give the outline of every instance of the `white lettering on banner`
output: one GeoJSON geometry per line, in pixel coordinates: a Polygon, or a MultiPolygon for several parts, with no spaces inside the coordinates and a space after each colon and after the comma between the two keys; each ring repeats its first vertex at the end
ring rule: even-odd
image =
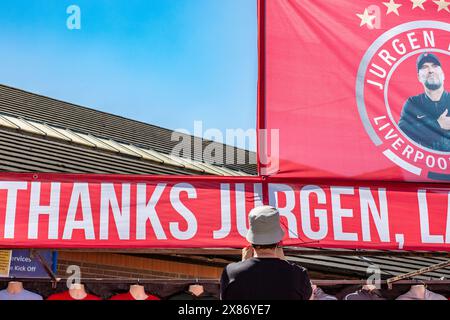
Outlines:
{"type": "Polygon", "coordinates": [[[374,123],[378,126],[378,131],[385,133],[381,136],[385,139],[383,140],[389,141],[391,149],[395,154],[399,154],[403,157],[414,162],[414,164],[425,165],[431,169],[437,169],[446,170],[449,166],[450,158],[441,156],[430,155],[426,155],[416,147],[411,145],[407,143],[404,139],[400,138],[394,129],[393,126],[385,116],[382,116],[373,118],[374,123]],[[391,142],[394,138],[395,140],[391,142]]]}
{"type": "Polygon", "coordinates": [[[419,39],[412,37],[415,36],[415,32],[410,32],[412,33],[408,33],[407,36],[410,43],[411,48],[412,50],[416,50],[421,48],[420,45],[416,45],[415,43],[419,41],[417,40],[419,39]]]}
{"type": "Polygon", "coordinates": [[[31,185],[30,206],[29,211],[28,234],[28,239],[38,239],[39,219],[41,215],[49,215],[48,230],[48,238],[53,240],[58,239],[59,227],[60,194],[61,184],[59,183],[51,183],[50,204],[49,206],[40,206],[41,198],[41,182],[32,182],[31,185]]]}
{"type": "Polygon", "coordinates": [[[262,184],[260,183],[256,183],[252,186],[254,186],[254,203],[255,207],[261,206],[265,205],[263,203],[263,195],[262,184]]]}
{"type": "Polygon", "coordinates": [[[95,240],[94,224],[93,223],[92,210],[89,191],[89,187],[88,183],[74,183],[74,185],[67,214],[63,236],[64,240],[72,240],[72,234],[74,230],[84,230],[86,240],[95,240]],[[82,220],[76,221],[76,215],[80,201],[81,203],[82,220]]]}
{"type": "Polygon", "coordinates": [[[367,80],[367,83],[373,85],[377,87],[381,90],[385,89],[384,88],[383,84],[382,84],[379,82],[378,82],[371,80],[367,80]]]}
{"type": "Polygon", "coordinates": [[[236,192],[235,196],[236,200],[236,206],[237,228],[239,233],[242,237],[246,237],[248,230],[246,220],[247,222],[247,216],[245,198],[246,197],[245,190],[245,184],[241,183],[237,184],[236,185],[236,192]]]}
{"type": "Polygon", "coordinates": [[[414,158],[414,162],[417,162],[419,160],[424,159],[424,153],[420,151],[417,151],[415,156],[414,158]]]}
{"type": "Polygon", "coordinates": [[[288,185],[284,184],[269,184],[269,202],[271,206],[277,207],[281,217],[282,215],[287,219],[288,225],[288,233],[290,238],[295,238],[295,239],[299,237],[296,217],[293,212],[296,203],[295,198],[295,193],[292,187],[288,185]],[[279,207],[278,194],[280,193],[284,193],[286,198],[286,205],[283,207],[279,207]]]}
{"type": "Polygon", "coordinates": [[[155,233],[156,238],[159,240],[167,240],[167,237],[162,226],[157,214],[155,207],[162,195],[166,187],[166,183],[160,183],[156,186],[148,203],[147,202],[147,184],[137,184],[137,190],[136,219],[136,240],[147,240],[147,221],[150,220],[150,223],[155,233]]]}
{"type": "Polygon", "coordinates": [[[358,237],[357,233],[353,233],[343,232],[342,219],[346,217],[351,219],[353,216],[353,209],[345,209],[341,207],[341,195],[354,195],[354,187],[330,187],[332,204],[333,225],[335,240],[346,241],[358,241],[358,237]]]}
{"type": "Polygon", "coordinates": [[[393,145],[391,145],[393,149],[398,150],[399,150],[398,148],[402,146],[405,142],[402,138],[397,138],[394,143],[391,144],[393,145]]]}
{"type": "MultiPolygon", "coordinates": [[[[168,188],[166,183],[153,184],[111,183],[96,183],[22,182],[0,182],[0,219],[1,223],[0,238],[7,244],[30,239],[36,244],[58,244],[57,240],[69,240],[63,244],[70,246],[70,240],[81,241],[81,246],[93,246],[94,242],[84,240],[102,240],[94,243],[102,246],[126,244],[132,240],[149,240],[141,244],[159,245],[170,237],[170,246],[178,240],[204,241],[221,239],[220,246],[227,245],[227,236],[233,242],[245,237],[248,229],[248,212],[255,206],[262,205],[263,183],[220,183],[220,213],[214,210],[218,216],[208,216],[209,212],[200,209],[218,201],[218,183],[212,184],[208,199],[200,199],[194,183],[179,183],[168,188]],[[158,211],[164,212],[165,219],[161,221],[158,211]],[[136,222],[136,235],[134,235],[134,222],[136,222]],[[199,233],[201,224],[205,232],[199,233]],[[215,227],[222,229],[213,232],[215,227]],[[14,228],[19,223],[21,228],[14,228]],[[156,237],[150,236],[153,231],[156,237]]],[[[450,243],[450,192],[441,190],[427,194],[426,188],[407,191],[412,194],[417,192],[417,198],[410,211],[414,216],[407,216],[416,222],[412,225],[402,217],[392,215],[387,196],[392,196],[392,201],[404,202],[396,190],[389,194],[386,188],[379,188],[344,186],[328,186],[268,183],[270,204],[278,207],[286,225],[286,238],[300,240],[301,236],[326,245],[338,245],[344,241],[358,241],[365,246],[369,243],[395,245],[392,241],[398,241],[400,249],[406,240],[405,247],[450,243]],[[414,232],[421,232],[421,239],[412,240],[414,232]],[[419,214],[414,215],[417,209],[419,214]]],[[[408,213],[402,209],[401,214],[408,213]]]]}
{"type": "Polygon", "coordinates": [[[397,54],[402,55],[404,55],[407,51],[407,50],[404,44],[400,42],[400,40],[399,39],[395,39],[392,43],[392,47],[393,47],[397,54]]]}
{"type": "Polygon", "coordinates": [[[396,62],[397,60],[397,58],[391,56],[388,50],[382,49],[378,54],[378,55],[384,62],[390,66],[392,66],[393,63],[391,62],[396,62]]]}
{"type": "Polygon", "coordinates": [[[414,148],[413,148],[409,145],[407,145],[402,154],[404,157],[405,155],[407,159],[411,159],[410,158],[414,150],[414,148]]]}
{"type": "Polygon", "coordinates": [[[426,190],[420,189],[417,194],[418,196],[419,211],[420,219],[420,225],[422,241],[424,243],[440,243],[438,244],[444,243],[443,235],[431,235],[430,232],[429,222],[428,209],[426,193],[426,190]]]}
{"type": "Polygon", "coordinates": [[[423,31],[424,41],[425,48],[426,47],[436,47],[435,42],[434,34],[431,30],[429,34],[427,31],[423,31]]]}
{"type": "Polygon", "coordinates": [[[310,197],[312,193],[316,194],[318,204],[326,204],[326,195],[323,189],[317,186],[313,185],[307,185],[302,188],[300,192],[300,205],[302,229],[305,235],[309,238],[313,240],[322,240],[327,236],[328,230],[327,209],[314,209],[314,216],[318,219],[319,223],[319,231],[312,231],[311,221],[310,202],[310,197]]]}
{"type": "MultiPolygon", "coordinates": [[[[231,207],[230,184],[220,184],[221,204],[221,229],[213,232],[213,239],[222,239],[228,236],[231,231],[231,207]]],[[[243,237],[245,237],[248,230],[247,224],[248,218],[248,214],[246,204],[246,199],[249,195],[245,193],[245,188],[246,184],[239,183],[235,185],[236,191],[235,197],[236,201],[236,215],[237,227],[239,234],[243,237]]],[[[253,184],[254,195],[253,193],[254,205],[255,207],[263,205],[262,198],[263,198],[262,185],[261,183],[253,184]]]]}
{"type": "Polygon", "coordinates": [[[404,234],[395,234],[395,240],[398,245],[398,249],[402,250],[404,247],[404,234]]]}
{"type": "Polygon", "coordinates": [[[220,191],[221,199],[220,203],[221,207],[221,229],[213,232],[213,239],[222,239],[228,236],[231,230],[231,203],[230,188],[230,184],[223,183],[225,184],[220,184],[220,191]]]}
{"type": "Polygon", "coordinates": [[[397,138],[398,136],[398,134],[394,133],[394,129],[390,129],[388,133],[386,134],[384,138],[387,140],[394,139],[392,138],[397,138]]]}
{"type": "Polygon", "coordinates": [[[371,69],[370,67],[369,72],[380,78],[384,79],[386,77],[387,73],[385,69],[373,63],[372,62],[371,69]],[[373,70],[376,69],[377,71],[373,70]]]}
{"type": "Polygon", "coordinates": [[[174,238],[181,240],[188,240],[194,237],[197,231],[197,221],[195,216],[180,200],[180,192],[186,192],[189,199],[197,199],[197,194],[196,190],[191,184],[185,183],[180,183],[173,186],[170,192],[170,200],[173,207],[187,222],[187,227],[186,231],[181,231],[178,222],[171,222],[169,225],[170,230],[174,238]]]}
{"type": "Polygon", "coordinates": [[[122,184],[122,209],[119,208],[118,202],[114,186],[112,183],[103,183],[101,186],[101,194],[100,217],[100,239],[105,240],[109,239],[109,225],[110,207],[113,215],[119,239],[124,240],[130,240],[130,194],[131,190],[130,184],[122,184]]]}
{"type": "Polygon", "coordinates": [[[379,123],[379,121],[386,119],[386,116],[382,116],[374,118],[374,121],[377,126],[379,123]]]}
{"type": "Polygon", "coordinates": [[[378,188],[379,202],[380,208],[378,211],[377,205],[371,192],[370,188],[359,187],[361,215],[362,233],[363,241],[372,241],[370,224],[369,211],[370,211],[381,241],[382,242],[390,242],[389,223],[387,200],[386,193],[386,189],[382,188],[378,188]]]}
{"type": "Polygon", "coordinates": [[[15,233],[15,219],[16,215],[17,199],[18,191],[27,189],[27,182],[0,182],[0,190],[7,190],[6,210],[5,214],[4,237],[6,239],[14,239],[15,233]]]}
{"type": "MultiPolygon", "coordinates": [[[[407,43],[398,38],[393,39],[390,44],[395,52],[396,54],[392,54],[389,50],[383,49],[377,54],[383,64],[387,65],[387,67],[392,67],[394,62],[399,60],[399,58],[407,53],[409,48],[412,50],[415,50],[423,48],[435,47],[435,39],[434,34],[432,30],[428,31],[423,31],[421,42],[417,37],[416,32],[412,32],[407,34],[407,43]],[[400,56],[395,56],[397,54],[400,56]]],[[[369,69],[369,73],[380,79],[385,79],[387,75],[388,71],[384,66],[372,63],[369,69]]],[[[384,89],[384,84],[378,81],[367,79],[366,82],[382,90],[384,89]]]]}

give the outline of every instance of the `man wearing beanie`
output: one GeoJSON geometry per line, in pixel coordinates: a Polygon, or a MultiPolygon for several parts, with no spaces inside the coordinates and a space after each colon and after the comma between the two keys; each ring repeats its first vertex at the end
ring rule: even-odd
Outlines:
{"type": "Polygon", "coordinates": [[[270,206],[262,206],[253,209],[249,215],[250,228],[246,238],[251,245],[243,250],[242,261],[225,266],[221,279],[221,300],[309,300],[312,293],[311,283],[306,270],[300,266],[286,261],[283,252],[279,245],[285,235],[280,225],[280,218],[278,210],[270,206]]]}
{"type": "Polygon", "coordinates": [[[450,151],[450,116],[449,112],[450,104],[450,96],[448,92],[444,90],[444,84],[445,76],[439,59],[435,54],[429,53],[423,53],[418,57],[416,65],[418,75],[418,79],[422,84],[424,88],[424,93],[409,98],[403,108],[399,124],[400,129],[410,138],[422,146],[439,151],[450,151]]]}

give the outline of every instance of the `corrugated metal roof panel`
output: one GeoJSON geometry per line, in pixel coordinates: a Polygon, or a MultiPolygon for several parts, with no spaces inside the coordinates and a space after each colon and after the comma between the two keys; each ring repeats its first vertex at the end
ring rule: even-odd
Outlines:
{"type": "Polygon", "coordinates": [[[183,160],[189,161],[189,162],[198,167],[202,169],[206,172],[210,174],[223,176],[227,174],[226,173],[218,168],[215,167],[209,164],[202,162],[194,162],[190,160],[186,159],[183,158],[183,160]]]}
{"type": "Polygon", "coordinates": [[[216,165],[216,168],[221,168],[219,169],[223,171],[225,175],[230,176],[238,176],[242,175],[237,171],[234,171],[222,166],[218,167],[216,165]]]}
{"type": "MultiPolygon", "coordinates": [[[[206,172],[204,168],[187,159],[183,159],[176,157],[170,157],[152,150],[147,150],[131,145],[116,142],[109,139],[104,139],[81,133],[77,133],[70,130],[55,127],[30,121],[26,121],[9,116],[5,116],[5,122],[12,128],[34,133],[38,130],[43,135],[50,136],[54,138],[61,139],[75,143],[108,151],[115,152],[148,160],[184,168],[185,167],[201,172],[206,172]],[[35,126],[36,130],[32,130],[35,126]]],[[[215,172],[216,174],[220,171],[209,170],[209,172],[215,172]]]]}
{"type": "Polygon", "coordinates": [[[8,116],[4,116],[8,121],[13,123],[21,130],[35,134],[44,135],[46,134],[34,126],[29,122],[25,120],[8,116]]]}
{"type": "MultiPolygon", "coordinates": [[[[167,155],[153,150],[145,149],[144,149],[145,151],[153,155],[161,158],[164,162],[166,164],[182,168],[186,168],[186,167],[182,162],[178,161],[176,161],[167,155]]],[[[197,169],[196,171],[198,171],[197,169]]]]}
{"type": "Polygon", "coordinates": [[[56,172],[79,173],[120,174],[165,174],[190,175],[199,173],[184,168],[169,166],[163,164],[147,161],[137,158],[125,157],[118,153],[108,153],[99,149],[88,148],[81,145],[71,144],[62,140],[58,141],[49,140],[35,136],[28,136],[26,133],[7,131],[0,129],[0,168],[14,172],[56,172]],[[13,170],[7,168],[14,168],[13,170]]]}
{"type": "MultiPolygon", "coordinates": [[[[67,128],[78,133],[91,134],[98,137],[135,145],[162,153],[169,154],[178,141],[170,141],[173,131],[99,111],[57,100],[6,86],[0,84],[0,112],[29,120],[53,125],[59,127],[67,128]]],[[[237,158],[244,160],[244,164],[226,164],[225,166],[233,170],[241,170],[251,174],[256,174],[256,164],[248,159],[256,157],[254,152],[237,153],[237,158]]],[[[202,161],[203,151],[207,146],[216,143],[187,136],[192,139],[199,140],[203,147],[200,151],[193,149],[193,160],[202,161]]],[[[219,143],[219,145],[225,146],[224,151],[228,147],[219,143]]],[[[233,148],[234,152],[240,149],[233,148]]]]}
{"type": "Polygon", "coordinates": [[[178,157],[168,154],[169,155],[165,155],[172,160],[181,164],[185,167],[190,169],[193,170],[201,172],[205,172],[205,170],[196,165],[192,164],[192,161],[189,160],[184,158],[178,157]]]}
{"type": "Polygon", "coordinates": [[[71,141],[71,139],[67,137],[60,133],[56,130],[50,126],[36,122],[32,122],[30,121],[33,125],[43,132],[44,132],[46,136],[51,137],[57,139],[61,139],[67,141],[71,141]]]}
{"type": "Polygon", "coordinates": [[[160,163],[164,163],[164,161],[162,157],[158,155],[159,156],[155,156],[155,153],[152,153],[145,149],[139,148],[135,146],[131,145],[127,145],[128,148],[137,153],[141,155],[144,159],[154,161],[160,163]]]}
{"type": "Polygon", "coordinates": [[[24,130],[25,125],[34,126],[44,135],[48,135],[58,139],[62,139],[87,146],[108,151],[119,153],[148,160],[184,168],[188,168],[200,172],[206,172],[217,175],[225,175],[225,171],[220,169],[215,169],[213,166],[196,162],[186,159],[170,155],[165,155],[155,151],[141,148],[131,145],[117,142],[110,139],[105,139],[86,134],[74,132],[68,129],[64,129],[29,121],[20,121],[14,117],[6,116],[5,120],[10,122],[15,125],[21,130],[31,132],[31,130],[24,130]],[[22,128],[18,126],[22,124],[22,128]]]}
{"type": "Polygon", "coordinates": [[[105,143],[99,139],[90,135],[81,134],[77,134],[80,136],[84,139],[95,145],[96,148],[106,150],[106,151],[119,152],[119,150],[115,148],[110,145],[105,143]]]}
{"type": "Polygon", "coordinates": [[[144,157],[140,154],[134,151],[122,144],[116,142],[112,140],[100,139],[103,143],[105,143],[111,147],[117,150],[118,150],[119,153],[140,158],[142,158],[144,157]]]}
{"type": "Polygon", "coordinates": [[[94,144],[90,142],[73,132],[65,129],[63,129],[56,127],[51,127],[59,133],[65,136],[70,139],[70,141],[75,143],[91,147],[95,147],[95,144],[94,144]]]}
{"type": "Polygon", "coordinates": [[[12,122],[8,120],[8,117],[0,115],[0,126],[5,127],[11,128],[14,129],[20,129],[20,127],[12,122]]]}

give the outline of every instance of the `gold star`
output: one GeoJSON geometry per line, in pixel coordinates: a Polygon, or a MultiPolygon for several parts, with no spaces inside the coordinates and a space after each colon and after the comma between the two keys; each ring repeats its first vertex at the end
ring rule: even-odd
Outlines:
{"type": "Polygon", "coordinates": [[[390,0],[390,2],[383,2],[383,3],[388,9],[386,14],[388,15],[389,14],[392,12],[399,16],[398,8],[402,6],[401,4],[398,4],[393,1],[395,0],[390,0]]]}
{"type": "Polygon", "coordinates": [[[445,10],[448,12],[450,12],[449,8],[448,7],[450,4],[450,3],[445,1],[446,0],[440,0],[438,1],[433,1],[437,6],[438,4],[438,12],[444,9],[445,10]]]}
{"type": "Polygon", "coordinates": [[[377,17],[373,15],[374,16],[369,15],[369,12],[367,8],[366,8],[363,14],[356,14],[361,20],[360,27],[367,24],[368,27],[372,29],[374,28],[373,23],[372,25],[372,20],[373,20],[377,17]]]}
{"type": "Polygon", "coordinates": [[[425,0],[411,0],[412,4],[413,2],[413,8],[411,9],[414,9],[418,7],[419,7],[423,10],[425,10],[425,7],[424,9],[423,4],[427,1],[425,0]]]}

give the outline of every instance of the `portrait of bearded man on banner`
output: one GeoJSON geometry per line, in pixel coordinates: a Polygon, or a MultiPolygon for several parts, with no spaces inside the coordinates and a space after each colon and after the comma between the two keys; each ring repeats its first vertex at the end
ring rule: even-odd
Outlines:
{"type": "Polygon", "coordinates": [[[416,63],[418,79],[423,86],[425,92],[415,96],[409,97],[403,107],[399,123],[400,129],[410,138],[422,146],[437,151],[450,152],[450,116],[449,112],[450,106],[450,93],[446,91],[444,86],[445,76],[441,62],[438,56],[429,52],[425,52],[419,56],[416,63]]]}

